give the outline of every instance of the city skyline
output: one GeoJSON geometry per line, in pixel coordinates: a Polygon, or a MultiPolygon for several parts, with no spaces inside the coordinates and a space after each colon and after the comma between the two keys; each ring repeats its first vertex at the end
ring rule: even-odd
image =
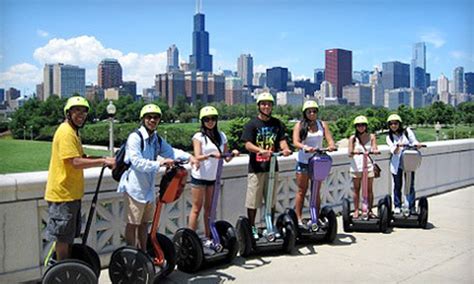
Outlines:
{"type": "MultiPolygon", "coordinates": [[[[214,72],[227,69],[237,71],[236,60],[243,53],[251,54],[254,60],[254,72],[264,72],[268,68],[280,66],[288,69],[292,74],[293,79],[312,78],[314,69],[324,67],[325,49],[340,48],[353,51],[353,71],[364,70],[373,70],[374,66],[381,68],[383,62],[396,61],[410,64],[412,57],[412,46],[417,42],[426,42],[426,71],[435,79],[442,73],[453,81],[453,70],[458,66],[464,67],[464,72],[474,72],[474,57],[472,43],[472,18],[469,13],[474,6],[471,1],[425,1],[418,3],[361,0],[356,2],[340,1],[274,1],[270,4],[260,1],[213,1],[202,2],[202,12],[206,18],[206,29],[209,33],[210,54],[214,57],[213,68],[214,72]]],[[[35,85],[41,83],[44,64],[62,63],[75,65],[86,69],[86,83],[97,83],[97,66],[104,58],[117,58],[122,66],[124,81],[137,81],[138,90],[152,86],[155,75],[166,71],[167,49],[174,43],[180,52],[180,61],[187,61],[192,52],[193,17],[196,13],[194,1],[133,1],[117,0],[105,2],[91,1],[73,2],[67,5],[60,1],[21,1],[1,0],[1,15],[3,19],[0,31],[0,88],[16,87],[26,94],[35,92],[35,85]]]]}

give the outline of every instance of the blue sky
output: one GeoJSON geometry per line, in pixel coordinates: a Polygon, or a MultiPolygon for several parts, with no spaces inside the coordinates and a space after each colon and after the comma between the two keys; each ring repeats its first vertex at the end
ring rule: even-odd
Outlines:
{"type": "MultiPolygon", "coordinates": [[[[235,70],[237,58],[243,53],[252,53],[255,71],[263,71],[269,67],[279,66],[288,67],[295,78],[312,78],[313,68],[324,68],[324,50],[331,48],[345,48],[353,51],[353,70],[370,70],[386,61],[396,60],[409,63],[412,55],[412,44],[424,40],[427,48],[427,71],[436,79],[442,72],[451,80],[454,67],[463,66],[466,72],[474,71],[473,17],[474,1],[464,0],[405,0],[401,1],[345,0],[312,1],[290,0],[269,1],[231,0],[203,0],[202,9],[206,17],[206,29],[210,34],[210,44],[214,70],[225,69],[235,70]]],[[[0,0],[0,88],[17,87],[24,93],[34,92],[36,84],[42,81],[42,66],[46,63],[60,62],[78,65],[86,69],[86,82],[97,83],[96,67],[102,58],[109,57],[117,58],[123,67],[125,80],[137,80],[138,91],[153,84],[154,75],[165,70],[167,48],[172,44],[176,44],[180,53],[180,61],[188,60],[192,45],[191,38],[195,1],[173,0],[137,0],[133,1],[119,0],[59,1],[47,0],[0,0]]]]}

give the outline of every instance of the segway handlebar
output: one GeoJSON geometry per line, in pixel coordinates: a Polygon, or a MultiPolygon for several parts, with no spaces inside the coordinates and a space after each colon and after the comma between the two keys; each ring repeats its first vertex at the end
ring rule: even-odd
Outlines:
{"type": "Polygon", "coordinates": [[[369,151],[367,152],[361,152],[355,153],[357,152],[351,152],[351,155],[362,155],[366,153],[370,155],[378,155],[382,153],[378,152],[369,151]]]}
{"type": "Polygon", "coordinates": [[[327,147],[325,148],[317,148],[313,151],[311,151],[305,150],[305,153],[311,153],[324,154],[328,152],[335,152],[339,150],[336,147],[334,150],[330,151],[331,150],[327,147]]]}
{"type": "MultiPolygon", "coordinates": [[[[408,150],[416,150],[419,148],[415,145],[407,144],[401,144],[403,145],[399,145],[399,146],[404,148],[408,150]]],[[[428,146],[425,144],[421,144],[420,147],[425,148],[428,146]]]]}
{"type": "Polygon", "coordinates": [[[214,154],[210,154],[209,156],[210,158],[223,159],[231,157],[235,157],[236,155],[234,153],[230,152],[226,153],[222,153],[219,158],[218,156],[214,154]]]}

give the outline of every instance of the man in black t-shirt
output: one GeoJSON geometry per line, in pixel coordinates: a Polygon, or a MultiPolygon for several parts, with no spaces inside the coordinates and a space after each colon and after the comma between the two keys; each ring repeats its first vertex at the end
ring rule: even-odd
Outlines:
{"type": "MultiPolygon", "coordinates": [[[[286,138],[284,127],[281,121],[271,116],[274,101],[273,96],[269,93],[261,93],[257,99],[257,104],[259,112],[258,116],[245,125],[241,140],[245,142],[245,147],[250,153],[249,164],[248,185],[245,204],[249,220],[252,227],[253,235],[255,239],[259,238],[257,230],[255,226],[255,219],[257,208],[261,207],[264,194],[266,194],[271,153],[282,151],[283,155],[287,156],[291,154],[286,138]]],[[[274,188],[276,188],[277,180],[278,164],[277,162],[275,171],[274,188]]],[[[276,201],[276,189],[273,193],[273,204],[265,206],[272,206],[273,211],[276,201]]]]}

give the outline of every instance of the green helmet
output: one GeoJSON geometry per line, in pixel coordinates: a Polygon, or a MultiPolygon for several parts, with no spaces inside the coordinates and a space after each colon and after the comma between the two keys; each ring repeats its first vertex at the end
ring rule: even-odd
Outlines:
{"type": "Polygon", "coordinates": [[[140,114],[140,119],[144,119],[143,118],[146,114],[155,113],[160,115],[161,117],[162,113],[161,110],[158,105],[152,104],[147,104],[141,109],[140,114]]]}
{"type": "Polygon", "coordinates": [[[304,113],[307,109],[311,108],[314,108],[319,109],[319,107],[316,101],[310,100],[306,101],[303,105],[302,110],[304,113]]]}
{"type": "Polygon", "coordinates": [[[256,100],[257,106],[260,102],[265,101],[269,101],[273,103],[274,105],[274,100],[273,95],[267,92],[266,92],[259,94],[257,98],[257,102],[256,100]]]}
{"type": "Polygon", "coordinates": [[[201,109],[199,114],[199,118],[201,121],[204,117],[209,116],[218,116],[218,112],[216,108],[212,106],[206,106],[202,108],[201,109]]]}
{"type": "Polygon", "coordinates": [[[67,112],[73,107],[79,106],[86,107],[88,111],[90,108],[90,106],[88,102],[85,98],[78,96],[73,96],[68,99],[66,104],[64,108],[64,114],[67,115],[67,112]]]}
{"type": "Polygon", "coordinates": [[[387,118],[387,122],[394,121],[399,121],[401,124],[402,120],[401,117],[397,114],[392,114],[387,118]]]}
{"type": "Polygon", "coordinates": [[[359,124],[368,124],[368,120],[365,116],[361,115],[359,116],[358,116],[354,119],[353,123],[354,125],[359,124]]]}

